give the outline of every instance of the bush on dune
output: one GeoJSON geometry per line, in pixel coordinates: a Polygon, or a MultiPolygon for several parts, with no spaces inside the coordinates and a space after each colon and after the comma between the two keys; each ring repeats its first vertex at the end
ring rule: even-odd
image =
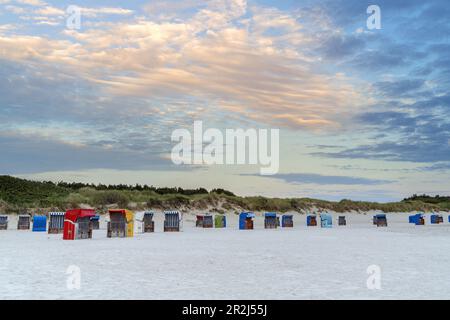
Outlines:
{"type": "Polygon", "coordinates": [[[122,208],[141,208],[170,209],[207,209],[232,212],[247,211],[270,211],[283,212],[292,211],[303,212],[316,208],[320,210],[331,210],[337,212],[346,212],[350,211],[365,212],[372,210],[379,210],[385,212],[437,211],[441,210],[450,211],[450,197],[439,196],[415,195],[400,202],[382,203],[359,201],[344,199],[338,202],[307,198],[269,198],[260,196],[246,197],[237,196],[231,192],[223,189],[214,189],[209,192],[203,188],[192,189],[172,188],[158,188],[146,185],[99,185],[79,183],[60,183],[30,181],[8,176],[0,176],[0,212],[20,212],[27,208],[57,208],[61,209],[78,207],[85,203],[103,210],[107,206],[116,204],[122,208]]]}
{"type": "Polygon", "coordinates": [[[124,207],[123,208],[127,207],[129,202],[129,198],[122,192],[115,190],[110,190],[106,191],[100,191],[95,194],[93,199],[93,203],[96,205],[102,206],[116,204],[120,207],[124,207]]]}

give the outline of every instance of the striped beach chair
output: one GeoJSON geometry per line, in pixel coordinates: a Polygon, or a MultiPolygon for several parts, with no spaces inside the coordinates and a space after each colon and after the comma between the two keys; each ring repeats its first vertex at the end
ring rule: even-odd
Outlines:
{"type": "Polygon", "coordinates": [[[50,212],[49,214],[48,233],[51,234],[56,234],[63,233],[64,227],[64,220],[65,212],[50,212]]]}
{"type": "Polygon", "coordinates": [[[164,232],[179,232],[180,230],[181,220],[181,216],[179,212],[177,211],[164,211],[165,218],[164,223],[164,232]]]}
{"type": "Polygon", "coordinates": [[[8,226],[8,216],[6,215],[0,215],[0,230],[7,230],[8,226]]]}

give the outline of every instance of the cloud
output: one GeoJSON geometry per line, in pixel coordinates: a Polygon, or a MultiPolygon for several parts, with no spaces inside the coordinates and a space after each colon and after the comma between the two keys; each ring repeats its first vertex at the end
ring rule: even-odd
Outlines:
{"type": "Polygon", "coordinates": [[[429,162],[444,161],[448,160],[449,149],[448,145],[444,145],[440,142],[436,142],[431,144],[423,145],[419,143],[411,141],[412,142],[384,142],[371,145],[366,145],[353,148],[337,153],[315,153],[316,156],[325,156],[334,158],[355,159],[370,159],[377,160],[400,161],[422,163],[429,162]]]}
{"type": "Polygon", "coordinates": [[[359,53],[350,61],[350,64],[356,69],[368,70],[374,73],[380,72],[384,72],[387,70],[391,70],[394,68],[401,67],[406,65],[408,61],[406,56],[401,53],[397,52],[392,52],[389,50],[384,51],[386,52],[370,51],[359,53]]]}
{"type": "Polygon", "coordinates": [[[28,5],[33,6],[43,6],[47,5],[47,3],[43,1],[39,0],[16,0],[14,1],[20,4],[28,5]]]}
{"type": "MultiPolygon", "coordinates": [[[[352,108],[356,108],[363,99],[344,76],[315,72],[314,68],[319,61],[301,50],[301,43],[311,41],[310,36],[301,26],[295,15],[280,11],[247,7],[246,1],[210,1],[207,6],[183,21],[171,22],[156,22],[139,17],[132,22],[119,22],[101,27],[78,31],[70,30],[64,31],[68,38],[55,40],[40,36],[13,36],[0,38],[5,59],[18,61],[57,65],[67,73],[72,72],[97,87],[101,94],[122,97],[140,97],[144,99],[159,99],[168,97],[203,101],[216,111],[227,111],[231,109],[243,118],[272,125],[297,129],[306,128],[318,129],[339,127],[352,108]],[[254,15],[247,16],[250,10],[254,10],[254,15]]],[[[103,8],[87,11],[83,8],[82,12],[101,13],[123,12],[103,8]]]]}
{"type": "Polygon", "coordinates": [[[419,110],[441,109],[439,108],[446,109],[450,108],[450,94],[446,93],[445,94],[441,94],[433,96],[427,99],[417,101],[412,104],[404,106],[406,107],[413,108],[419,110]]]}
{"type": "Polygon", "coordinates": [[[16,26],[12,24],[2,24],[4,25],[0,25],[0,34],[13,30],[17,29],[16,28],[16,26]]]}
{"type": "Polygon", "coordinates": [[[450,152],[450,123],[446,118],[439,115],[412,115],[406,112],[392,111],[394,112],[381,112],[367,113],[363,114],[358,117],[359,121],[371,127],[371,131],[372,129],[390,134],[384,139],[378,139],[373,141],[369,144],[348,148],[342,151],[336,152],[318,152],[313,154],[317,156],[337,158],[356,159],[369,159],[395,161],[401,161],[421,163],[445,162],[448,161],[450,152]]]}
{"type": "Polygon", "coordinates": [[[46,138],[12,134],[0,132],[0,144],[3,148],[2,155],[0,159],[0,165],[3,174],[17,174],[72,170],[95,169],[142,170],[148,169],[157,170],[189,170],[194,169],[191,167],[173,165],[170,160],[166,160],[162,155],[152,151],[140,152],[136,153],[128,150],[110,149],[99,146],[94,146],[82,145],[59,141],[50,137],[46,138]]]}
{"type": "Polygon", "coordinates": [[[322,49],[324,53],[327,58],[337,59],[341,59],[346,56],[354,54],[364,49],[365,45],[365,41],[360,37],[354,36],[352,35],[348,36],[344,36],[341,34],[337,35],[334,35],[327,39],[323,45],[322,49]]]}
{"type": "Polygon", "coordinates": [[[23,8],[18,6],[12,5],[9,5],[5,6],[5,9],[10,12],[17,15],[17,14],[21,14],[26,12],[27,11],[23,8]]]}
{"type": "Polygon", "coordinates": [[[132,15],[134,11],[132,10],[119,7],[100,7],[96,8],[90,7],[80,7],[81,11],[81,15],[84,17],[93,18],[103,15],[132,15]]]}
{"type": "MultiPolygon", "coordinates": [[[[35,25],[44,25],[56,26],[62,24],[63,20],[69,15],[66,12],[67,6],[62,7],[58,7],[50,5],[48,3],[36,0],[24,0],[22,1],[16,1],[14,6],[13,4],[5,6],[6,10],[14,14],[18,15],[21,20],[34,22],[35,25]]],[[[87,25],[90,19],[94,19],[105,16],[130,16],[135,12],[132,10],[119,7],[79,7],[82,17],[82,19],[87,25]]]]}
{"type": "MultiPolygon", "coordinates": [[[[394,181],[386,180],[370,179],[366,178],[346,176],[337,176],[316,174],[298,173],[288,173],[284,174],[277,174],[270,177],[270,179],[279,179],[284,181],[288,183],[301,184],[307,184],[330,185],[378,185],[391,183],[394,181]]],[[[240,174],[243,176],[247,176],[249,174],[240,174]]]]}
{"type": "Polygon", "coordinates": [[[55,7],[49,6],[45,6],[41,8],[34,11],[35,14],[47,16],[63,16],[66,14],[64,10],[55,7]]]}
{"type": "Polygon", "coordinates": [[[197,10],[200,8],[204,8],[208,5],[208,1],[204,1],[200,2],[196,0],[186,0],[181,2],[176,0],[155,0],[144,5],[143,9],[145,13],[155,16],[170,18],[185,16],[191,12],[191,10],[197,10]]]}
{"type": "MultiPolygon", "coordinates": [[[[394,1],[388,0],[378,0],[375,2],[371,0],[323,0],[319,4],[326,12],[335,25],[337,25],[343,28],[358,25],[362,27],[366,26],[366,22],[368,15],[366,11],[369,5],[377,4],[381,8],[382,18],[382,27],[386,29],[386,22],[396,22],[403,21],[403,18],[416,17],[417,12],[421,12],[431,5],[432,6],[440,7],[445,6],[447,0],[436,0],[428,2],[427,3],[420,0],[398,0],[394,1]]],[[[317,4],[315,0],[307,2],[309,6],[317,4]]]]}
{"type": "Polygon", "coordinates": [[[379,91],[383,95],[385,96],[398,97],[411,92],[421,89],[424,85],[425,81],[422,79],[405,79],[397,81],[388,81],[376,82],[374,85],[375,89],[379,91]]]}
{"type": "Polygon", "coordinates": [[[430,166],[421,167],[419,170],[424,171],[433,171],[446,172],[450,170],[450,162],[438,162],[440,163],[436,163],[430,166]]]}

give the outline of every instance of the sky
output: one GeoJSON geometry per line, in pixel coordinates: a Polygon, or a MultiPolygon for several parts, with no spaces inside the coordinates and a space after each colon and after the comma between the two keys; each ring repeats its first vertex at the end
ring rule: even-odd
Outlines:
{"type": "Polygon", "coordinates": [[[277,197],[312,197],[332,200],[349,199],[375,201],[396,201],[415,194],[450,194],[450,7],[446,0],[373,0],[273,1],[269,0],[87,1],[0,0],[0,173],[38,180],[141,184],[164,186],[224,188],[241,195],[259,195],[277,197]],[[178,128],[193,129],[193,123],[202,120],[204,128],[274,128],[280,130],[280,170],[276,175],[262,177],[256,165],[174,165],[169,157],[172,149],[171,133],[178,128]],[[368,5],[378,5],[381,13],[381,29],[368,29],[368,5]],[[69,6],[77,6],[81,11],[80,28],[71,28],[69,6]]]}

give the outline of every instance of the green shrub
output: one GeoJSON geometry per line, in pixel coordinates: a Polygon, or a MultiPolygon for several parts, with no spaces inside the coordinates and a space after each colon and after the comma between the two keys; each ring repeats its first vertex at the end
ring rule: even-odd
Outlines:
{"type": "Polygon", "coordinates": [[[96,193],[93,200],[94,204],[103,206],[107,205],[116,204],[119,206],[124,208],[128,206],[129,200],[128,196],[122,192],[120,191],[113,190],[110,190],[106,191],[101,191],[96,193]]]}
{"type": "Polygon", "coordinates": [[[345,199],[335,202],[306,198],[297,198],[289,199],[258,197],[243,197],[235,196],[232,192],[222,189],[213,189],[209,194],[205,188],[192,189],[172,188],[158,188],[146,185],[98,185],[78,183],[61,183],[31,181],[8,176],[0,176],[0,211],[9,213],[22,211],[26,208],[39,209],[77,207],[82,203],[86,203],[92,206],[103,207],[107,205],[116,204],[123,208],[128,208],[129,202],[136,202],[136,208],[141,208],[143,203],[148,207],[167,209],[176,209],[180,207],[205,209],[211,206],[218,212],[224,211],[220,207],[229,212],[245,210],[250,211],[274,211],[279,212],[294,211],[298,212],[315,207],[321,210],[332,210],[338,212],[380,210],[384,212],[439,211],[439,210],[450,211],[450,197],[440,196],[415,195],[400,202],[384,203],[357,201],[345,199]]]}
{"type": "Polygon", "coordinates": [[[71,208],[79,208],[82,203],[87,203],[89,202],[87,198],[78,193],[71,193],[65,198],[65,202],[67,206],[68,206],[71,208]]]}

